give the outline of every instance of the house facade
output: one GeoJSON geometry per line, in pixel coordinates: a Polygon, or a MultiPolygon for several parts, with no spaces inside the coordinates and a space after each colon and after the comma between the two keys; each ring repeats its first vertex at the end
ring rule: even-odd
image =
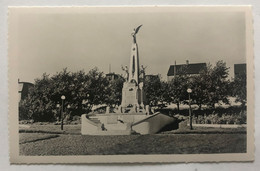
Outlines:
{"type": "Polygon", "coordinates": [[[114,73],[108,73],[107,75],[106,73],[106,78],[110,81],[111,81],[115,80],[119,78],[119,75],[114,73]]]}
{"type": "Polygon", "coordinates": [[[19,102],[27,97],[29,93],[30,89],[31,88],[35,85],[29,82],[20,82],[18,79],[18,88],[19,98],[19,102]]]}
{"type": "Polygon", "coordinates": [[[247,71],[246,73],[247,68],[246,67],[246,63],[241,63],[243,64],[234,64],[234,77],[236,80],[236,77],[241,77],[242,75],[242,77],[246,76],[247,71]]]}
{"type": "Polygon", "coordinates": [[[175,76],[182,75],[195,76],[199,74],[200,74],[201,71],[206,70],[207,65],[205,64],[207,63],[189,63],[188,59],[186,62],[186,64],[174,65],[170,65],[167,75],[167,80],[168,82],[172,80],[175,76]]]}

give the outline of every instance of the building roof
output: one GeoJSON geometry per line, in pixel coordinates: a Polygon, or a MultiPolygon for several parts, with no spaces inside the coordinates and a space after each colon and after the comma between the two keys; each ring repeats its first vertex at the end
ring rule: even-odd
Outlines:
{"type": "Polygon", "coordinates": [[[108,73],[107,75],[106,73],[106,78],[109,80],[114,80],[119,78],[121,76],[119,74],[113,73],[108,73]]]}
{"type": "Polygon", "coordinates": [[[19,80],[18,85],[18,92],[22,92],[24,87],[24,85],[32,86],[35,85],[29,82],[20,82],[19,80]]]}
{"type": "Polygon", "coordinates": [[[167,76],[174,76],[175,65],[176,67],[176,75],[182,74],[181,73],[185,70],[186,72],[184,73],[189,74],[199,74],[200,72],[201,71],[206,69],[206,63],[194,63],[192,64],[173,65],[170,65],[170,67],[168,71],[167,76]]]}
{"type": "Polygon", "coordinates": [[[114,76],[119,76],[119,74],[113,73],[104,74],[107,76],[105,77],[114,76]]]}
{"type": "Polygon", "coordinates": [[[246,74],[246,64],[244,63],[242,64],[234,64],[234,71],[235,75],[242,74],[246,74]]]}

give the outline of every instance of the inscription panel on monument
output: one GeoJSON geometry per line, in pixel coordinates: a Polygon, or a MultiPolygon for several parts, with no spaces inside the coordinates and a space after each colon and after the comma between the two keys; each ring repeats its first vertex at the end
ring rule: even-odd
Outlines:
{"type": "Polygon", "coordinates": [[[137,99],[136,95],[137,91],[137,88],[136,87],[132,88],[134,87],[130,88],[128,88],[128,91],[126,91],[127,106],[128,105],[130,104],[133,105],[137,103],[137,99]]]}
{"type": "Polygon", "coordinates": [[[135,104],[136,102],[136,90],[131,90],[133,91],[128,91],[126,92],[127,104],[135,104]]]}
{"type": "Polygon", "coordinates": [[[137,104],[137,89],[138,89],[136,85],[132,83],[128,83],[127,87],[125,89],[126,105],[132,105],[137,104]]]}

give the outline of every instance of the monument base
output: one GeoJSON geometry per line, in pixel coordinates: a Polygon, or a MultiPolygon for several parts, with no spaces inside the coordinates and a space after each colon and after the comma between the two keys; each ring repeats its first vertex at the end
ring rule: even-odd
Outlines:
{"type": "Polygon", "coordinates": [[[139,134],[154,134],[158,132],[164,127],[169,124],[175,121],[175,118],[159,113],[157,113],[150,115],[146,115],[142,113],[128,114],[116,114],[113,113],[109,114],[84,114],[81,116],[81,120],[82,124],[81,127],[81,131],[82,135],[128,135],[136,133],[139,134]]]}

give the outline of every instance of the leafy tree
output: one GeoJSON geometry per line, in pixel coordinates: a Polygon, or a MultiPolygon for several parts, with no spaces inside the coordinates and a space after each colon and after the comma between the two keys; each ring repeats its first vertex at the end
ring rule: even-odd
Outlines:
{"type": "Polygon", "coordinates": [[[168,82],[162,81],[161,80],[161,84],[160,97],[159,95],[160,99],[159,101],[161,102],[162,106],[164,106],[168,103],[169,103],[170,96],[169,95],[169,91],[168,93],[169,89],[169,85],[168,82]]]}
{"type": "Polygon", "coordinates": [[[104,76],[103,72],[99,72],[97,68],[93,68],[95,69],[90,70],[88,74],[87,73],[86,85],[88,85],[89,86],[85,87],[85,91],[87,92],[88,99],[87,97],[88,103],[91,109],[94,105],[104,104],[105,102],[106,94],[106,90],[108,86],[109,82],[108,81],[104,76]]]}
{"type": "Polygon", "coordinates": [[[53,120],[55,119],[53,114],[52,113],[52,109],[55,108],[55,103],[51,103],[53,102],[49,100],[49,92],[51,91],[50,87],[45,86],[51,84],[51,79],[48,77],[50,76],[45,73],[44,73],[41,79],[36,79],[35,81],[35,85],[30,92],[28,97],[26,98],[22,101],[19,109],[24,109],[19,111],[19,115],[26,115],[28,119],[33,119],[36,121],[48,121],[53,120]]]}
{"type": "Polygon", "coordinates": [[[155,76],[151,78],[149,77],[145,77],[145,85],[146,99],[150,106],[158,106],[158,102],[162,101],[161,100],[162,92],[162,85],[160,79],[160,77],[159,76],[155,76]]]}
{"type": "Polygon", "coordinates": [[[184,70],[181,72],[172,79],[168,84],[168,93],[167,102],[169,103],[173,103],[177,105],[177,108],[179,112],[179,107],[181,103],[185,103],[185,99],[186,101],[188,96],[187,92],[187,88],[189,88],[190,84],[190,80],[186,74],[186,70],[184,70]]]}
{"type": "Polygon", "coordinates": [[[81,113],[87,112],[91,109],[88,107],[86,108],[84,105],[86,101],[89,100],[88,92],[89,86],[88,77],[84,71],[79,71],[75,73],[71,73],[72,80],[71,78],[68,88],[69,94],[66,94],[70,97],[69,101],[66,102],[71,105],[72,113],[77,115],[81,113]]]}
{"type": "Polygon", "coordinates": [[[218,103],[221,101],[227,104],[229,104],[228,98],[227,98],[229,93],[227,92],[229,91],[228,88],[229,82],[227,79],[229,73],[228,72],[229,67],[226,67],[226,63],[222,61],[218,61],[216,64],[216,66],[212,69],[211,73],[210,78],[209,92],[208,93],[210,105],[214,108],[216,103],[218,103]]]}
{"type": "Polygon", "coordinates": [[[192,83],[191,84],[192,93],[191,94],[192,103],[197,104],[199,107],[199,109],[200,111],[203,104],[207,104],[208,100],[207,93],[207,87],[205,82],[204,81],[205,78],[203,76],[199,75],[200,76],[195,76],[192,83]]]}
{"type": "Polygon", "coordinates": [[[115,107],[112,105],[119,105],[121,104],[122,96],[122,90],[124,81],[125,81],[123,77],[119,75],[118,74],[118,78],[111,80],[107,81],[109,82],[107,88],[106,86],[106,91],[105,95],[106,94],[105,102],[108,106],[112,107],[111,106],[115,107]]]}
{"type": "Polygon", "coordinates": [[[228,74],[228,67],[226,67],[226,63],[222,61],[218,61],[215,67],[212,67],[209,63],[206,70],[201,72],[200,75],[196,76],[193,78],[193,82],[191,83],[193,91],[192,92],[191,96],[193,103],[197,104],[200,109],[202,104],[205,104],[213,108],[214,108],[216,103],[220,103],[221,101],[227,104],[229,104],[228,97],[227,99],[230,90],[229,89],[229,81],[227,80],[228,74]]]}
{"type": "Polygon", "coordinates": [[[61,97],[63,94],[66,98],[64,101],[64,106],[66,111],[68,111],[67,106],[70,105],[70,113],[73,115],[81,115],[82,113],[89,112],[93,105],[103,104],[105,101],[105,91],[108,83],[102,72],[99,72],[97,68],[93,68],[95,69],[90,70],[86,75],[84,71],[74,72],[76,73],[68,72],[66,68],[62,71],[57,73],[51,77],[47,74],[43,74],[42,78],[35,80],[35,84],[32,90],[29,94],[28,98],[21,102],[19,109],[22,116],[24,116],[23,118],[33,119],[36,121],[53,121],[60,117],[60,113],[57,108],[57,104],[61,105],[61,97]]]}
{"type": "Polygon", "coordinates": [[[212,65],[208,64],[206,69],[201,71],[198,75],[194,76],[190,76],[186,74],[188,68],[183,67],[181,71],[168,83],[168,93],[165,97],[167,102],[176,104],[178,109],[180,104],[186,104],[188,99],[187,89],[190,88],[192,89],[191,98],[193,104],[197,104],[200,110],[203,104],[214,108],[216,103],[220,103],[221,101],[225,103],[229,103],[227,98],[230,90],[229,87],[229,81],[227,80],[228,74],[228,68],[226,67],[226,63],[222,61],[218,61],[215,67],[212,67],[212,65]]]}
{"type": "Polygon", "coordinates": [[[209,98],[209,91],[213,85],[212,84],[211,74],[212,72],[212,65],[208,64],[205,70],[203,70],[197,75],[192,77],[192,80],[190,84],[190,88],[192,89],[191,97],[192,101],[193,104],[197,104],[199,106],[199,110],[201,110],[201,106],[207,104],[209,104],[210,99],[209,98]]]}

